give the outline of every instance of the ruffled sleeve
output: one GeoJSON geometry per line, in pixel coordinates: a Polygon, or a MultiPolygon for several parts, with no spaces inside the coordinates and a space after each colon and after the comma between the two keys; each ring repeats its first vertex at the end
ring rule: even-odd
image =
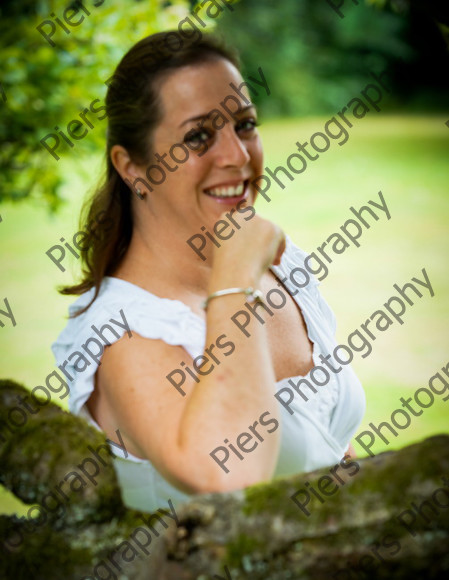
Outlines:
{"type": "MultiPolygon", "coordinates": [[[[162,340],[168,344],[182,346],[193,357],[198,356],[204,349],[205,331],[203,322],[181,301],[160,298],[126,281],[107,276],[103,281],[99,296],[84,314],[70,319],[52,346],[57,365],[70,385],[69,410],[77,415],[94,390],[95,374],[99,366],[105,346],[112,344],[127,334],[131,341],[133,331],[145,338],[162,340]]],[[[90,302],[94,290],[90,290],[69,307],[70,316],[90,302]]]]}

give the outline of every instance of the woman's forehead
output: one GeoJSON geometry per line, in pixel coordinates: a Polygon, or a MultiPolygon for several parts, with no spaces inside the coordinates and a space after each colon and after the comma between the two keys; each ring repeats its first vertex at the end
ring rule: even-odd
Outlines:
{"type": "MultiPolygon", "coordinates": [[[[239,72],[233,64],[223,58],[198,64],[186,66],[176,70],[163,81],[160,92],[164,114],[164,119],[178,125],[186,118],[205,114],[209,111],[220,106],[220,104],[227,96],[236,94],[231,85],[238,87],[243,81],[239,72]]],[[[246,86],[243,90],[245,93],[246,86]]]]}

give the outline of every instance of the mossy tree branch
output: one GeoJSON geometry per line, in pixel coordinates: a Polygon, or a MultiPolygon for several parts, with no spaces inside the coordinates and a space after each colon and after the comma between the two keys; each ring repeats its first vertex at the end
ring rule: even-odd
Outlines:
{"type": "MultiPolygon", "coordinates": [[[[98,485],[91,484],[73,492],[66,502],[30,533],[30,522],[7,516],[0,516],[0,537],[4,551],[0,566],[0,575],[5,578],[30,578],[48,580],[94,578],[93,568],[104,562],[99,577],[166,580],[184,580],[222,578],[262,580],[323,579],[379,579],[440,578],[449,571],[449,435],[440,435],[398,451],[360,460],[351,465],[337,466],[252,487],[236,493],[197,496],[176,512],[180,522],[165,528],[153,526],[162,533],[153,536],[149,553],[131,557],[130,547],[147,514],[126,508],[123,504],[110,457],[104,454],[105,464],[96,478],[98,485]],[[4,542],[17,543],[18,534],[23,534],[23,542],[15,548],[4,542]]],[[[13,433],[2,431],[5,441],[0,437],[0,481],[26,503],[40,503],[44,495],[53,491],[66,474],[77,469],[93,448],[106,444],[104,436],[77,417],[67,414],[50,403],[13,433]]],[[[10,381],[0,381],[1,426],[25,389],[10,381]]]]}

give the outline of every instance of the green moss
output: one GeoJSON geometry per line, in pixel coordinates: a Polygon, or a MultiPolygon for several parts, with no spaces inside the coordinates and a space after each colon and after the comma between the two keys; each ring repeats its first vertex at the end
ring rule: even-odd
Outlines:
{"type": "Polygon", "coordinates": [[[260,540],[255,537],[251,537],[245,534],[239,534],[235,539],[228,543],[227,550],[226,560],[224,564],[236,568],[241,567],[243,562],[247,562],[251,557],[252,553],[259,552],[257,560],[266,552],[266,545],[260,540]]]}
{"type": "Polygon", "coordinates": [[[278,480],[271,483],[258,484],[250,487],[245,490],[245,502],[242,508],[243,514],[248,515],[266,513],[276,516],[280,515],[286,518],[297,519],[297,514],[295,513],[294,506],[290,498],[292,494],[292,486],[290,481],[278,480]]]}

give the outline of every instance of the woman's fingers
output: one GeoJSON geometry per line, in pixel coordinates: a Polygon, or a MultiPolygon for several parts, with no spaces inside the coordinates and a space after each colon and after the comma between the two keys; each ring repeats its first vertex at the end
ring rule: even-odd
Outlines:
{"type": "Polygon", "coordinates": [[[244,285],[257,287],[262,276],[272,264],[279,265],[282,254],[285,249],[285,235],[281,228],[272,222],[257,215],[253,216],[250,221],[245,221],[242,216],[233,215],[236,226],[235,233],[218,248],[214,248],[212,283],[213,287],[225,284],[240,286],[244,285]]]}

